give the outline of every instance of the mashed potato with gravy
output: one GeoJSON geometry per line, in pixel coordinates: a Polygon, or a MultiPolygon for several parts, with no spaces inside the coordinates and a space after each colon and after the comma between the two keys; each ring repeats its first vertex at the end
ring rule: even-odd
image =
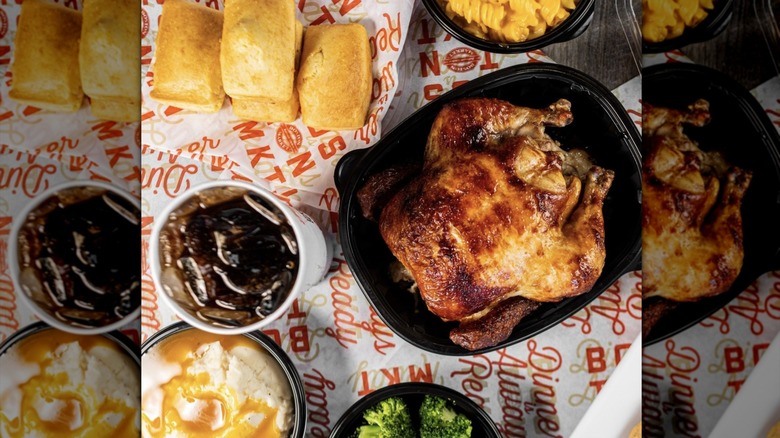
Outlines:
{"type": "Polygon", "coordinates": [[[136,363],[111,340],[102,336],[79,336],[52,329],[48,329],[33,334],[19,341],[0,357],[0,366],[3,376],[0,380],[0,436],[5,437],[137,437],[140,429],[139,405],[140,395],[139,369],[136,363]]]}
{"type": "Polygon", "coordinates": [[[170,336],[151,348],[142,358],[142,432],[144,437],[287,437],[293,425],[293,403],[290,385],[281,367],[261,346],[245,336],[219,336],[193,329],[188,329],[170,336]]]}

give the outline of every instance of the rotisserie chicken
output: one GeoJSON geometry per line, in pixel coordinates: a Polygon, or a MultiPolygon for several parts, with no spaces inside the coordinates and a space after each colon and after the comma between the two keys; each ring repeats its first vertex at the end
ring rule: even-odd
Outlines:
{"type": "MultiPolygon", "coordinates": [[[[643,114],[643,132],[645,148],[643,163],[643,298],[659,297],[676,302],[688,302],[719,294],[727,290],[735,280],[741,269],[744,255],[742,222],[740,206],[751,179],[750,171],[730,166],[719,152],[704,152],[682,131],[685,124],[700,128],[710,121],[709,104],[706,100],[697,100],[685,111],[656,107],[645,104],[643,114]]],[[[674,307],[673,303],[652,302],[643,321],[645,335],[665,311],[661,308],[674,307]]]]}
{"type": "Polygon", "coordinates": [[[603,202],[614,176],[612,171],[591,165],[584,151],[565,152],[545,132],[545,126],[564,127],[573,120],[569,101],[559,100],[543,110],[519,107],[497,99],[475,98],[455,101],[444,106],[433,123],[426,146],[423,167],[415,176],[407,177],[408,171],[385,171],[367,182],[361,201],[367,216],[380,205],[379,225],[381,233],[390,250],[411,274],[428,309],[444,321],[460,321],[460,327],[453,329],[449,337],[457,344],[471,350],[493,346],[507,338],[520,319],[544,302],[553,302],[589,291],[601,273],[605,259],[603,202]],[[393,184],[378,184],[376,179],[403,181],[403,187],[388,196],[376,192],[379,186],[386,190],[393,184]],[[363,203],[364,199],[389,199],[385,202],[363,203]]]}

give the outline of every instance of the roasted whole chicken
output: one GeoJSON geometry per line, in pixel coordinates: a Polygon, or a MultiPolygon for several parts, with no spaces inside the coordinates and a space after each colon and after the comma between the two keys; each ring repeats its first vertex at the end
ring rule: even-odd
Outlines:
{"type": "MultiPolygon", "coordinates": [[[[642,227],[643,251],[643,298],[659,297],[676,302],[688,302],[719,294],[727,290],[735,280],[741,269],[744,257],[742,220],[740,206],[751,179],[751,172],[729,165],[720,152],[704,152],[683,131],[684,125],[702,127],[710,121],[709,102],[699,99],[684,111],[644,105],[643,116],[643,135],[644,139],[642,227]]],[[[672,304],[654,301],[643,322],[645,334],[672,304]]]]}
{"type": "Polygon", "coordinates": [[[684,124],[701,127],[710,121],[709,103],[699,99],[685,111],[654,107],[645,104],[643,120],[643,133],[647,147],[643,167],[643,292],[645,297],[659,296],[675,301],[693,301],[727,291],[740,272],[744,255],[742,220],[740,206],[751,179],[751,172],[735,167],[730,167],[719,152],[704,152],[682,132],[684,124]]]}
{"type": "Polygon", "coordinates": [[[553,302],[589,291],[601,273],[605,259],[603,203],[614,176],[612,171],[592,165],[584,151],[565,152],[545,132],[545,126],[564,127],[573,120],[570,102],[561,99],[543,110],[519,107],[498,99],[472,98],[455,101],[444,106],[434,122],[427,141],[422,168],[415,172],[408,168],[390,169],[371,178],[358,195],[366,215],[378,217],[380,231],[390,250],[411,274],[428,309],[443,320],[461,322],[449,335],[455,343],[470,350],[493,346],[507,338],[520,319],[544,302],[553,302]]]}

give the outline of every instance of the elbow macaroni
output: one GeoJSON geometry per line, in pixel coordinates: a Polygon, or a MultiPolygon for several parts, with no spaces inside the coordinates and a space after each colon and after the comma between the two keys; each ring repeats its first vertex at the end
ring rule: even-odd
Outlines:
{"type": "Polygon", "coordinates": [[[643,39],[649,42],[659,42],[680,36],[687,27],[695,27],[706,18],[709,11],[713,9],[713,0],[643,0],[643,20],[642,29],[643,39]]]}
{"type": "Polygon", "coordinates": [[[501,42],[521,42],[542,36],[548,29],[556,26],[566,19],[575,7],[575,0],[438,0],[446,15],[467,32],[480,38],[501,42]]]}

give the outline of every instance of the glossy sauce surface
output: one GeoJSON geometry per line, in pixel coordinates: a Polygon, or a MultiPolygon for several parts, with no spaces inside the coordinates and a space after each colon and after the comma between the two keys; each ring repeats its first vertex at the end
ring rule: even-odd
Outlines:
{"type": "Polygon", "coordinates": [[[23,289],[35,301],[63,322],[84,327],[105,326],[126,316],[140,305],[140,210],[121,196],[99,188],[83,187],[66,189],[47,199],[29,213],[18,237],[19,259],[23,289]]]}
{"type": "Polygon", "coordinates": [[[299,264],[297,244],[294,234],[281,211],[254,193],[217,188],[204,191],[172,213],[161,235],[162,282],[167,293],[200,319],[215,324],[229,327],[249,324],[261,320],[273,312],[286,298],[294,283],[299,264]]]}

